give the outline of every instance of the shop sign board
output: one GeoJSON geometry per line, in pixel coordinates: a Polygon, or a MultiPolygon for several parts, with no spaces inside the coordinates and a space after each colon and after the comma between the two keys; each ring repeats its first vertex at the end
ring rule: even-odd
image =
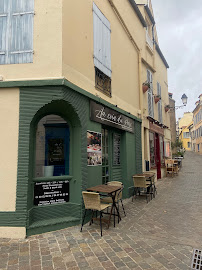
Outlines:
{"type": "Polygon", "coordinates": [[[34,205],[39,206],[46,205],[50,205],[55,204],[64,203],[69,201],[69,181],[65,180],[67,181],[57,181],[43,182],[39,182],[35,183],[34,190],[34,205]]]}
{"type": "Polygon", "coordinates": [[[91,113],[90,118],[91,120],[97,122],[123,130],[133,133],[134,133],[134,120],[121,114],[118,112],[95,102],[91,100],[90,105],[90,109],[91,113]]]}
{"type": "Polygon", "coordinates": [[[157,133],[163,136],[164,134],[164,129],[160,127],[155,124],[150,122],[149,125],[150,131],[157,133]]]}

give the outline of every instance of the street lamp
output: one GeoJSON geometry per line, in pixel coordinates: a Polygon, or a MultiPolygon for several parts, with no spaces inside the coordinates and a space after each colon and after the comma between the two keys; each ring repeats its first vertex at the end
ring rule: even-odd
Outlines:
{"type": "Polygon", "coordinates": [[[186,106],[188,97],[187,98],[186,94],[183,94],[181,98],[182,100],[183,105],[186,106]]]}
{"type": "Polygon", "coordinates": [[[178,110],[176,109],[182,108],[187,105],[187,101],[188,97],[187,98],[186,94],[183,94],[181,98],[183,105],[171,107],[169,105],[169,109],[178,110]]]}

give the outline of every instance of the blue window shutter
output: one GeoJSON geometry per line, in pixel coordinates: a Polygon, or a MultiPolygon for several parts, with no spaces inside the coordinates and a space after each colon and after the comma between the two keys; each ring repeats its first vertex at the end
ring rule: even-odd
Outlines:
{"type": "Polygon", "coordinates": [[[25,63],[29,63],[33,62],[33,27],[34,5],[34,0],[11,0],[11,18],[10,33],[10,37],[9,42],[10,40],[9,53],[9,57],[8,62],[11,64],[25,63]]]}
{"type": "Polygon", "coordinates": [[[106,75],[111,78],[111,30],[109,21],[106,18],[95,4],[94,2],[93,4],[93,19],[94,39],[94,65],[106,75]]]}
{"type": "Polygon", "coordinates": [[[9,5],[9,1],[7,0],[0,0],[0,64],[5,64],[6,62],[7,54],[8,52],[7,47],[7,41],[8,25],[8,21],[9,5]]]}

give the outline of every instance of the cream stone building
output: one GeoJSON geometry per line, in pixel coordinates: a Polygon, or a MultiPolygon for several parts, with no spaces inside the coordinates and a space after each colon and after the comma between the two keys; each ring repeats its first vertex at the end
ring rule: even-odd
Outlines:
{"type": "Polygon", "coordinates": [[[123,198],[131,197],[133,187],[132,175],[139,173],[146,169],[145,160],[150,161],[151,166],[157,167],[158,179],[165,155],[169,155],[170,135],[168,114],[163,108],[169,103],[167,87],[167,71],[168,65],[159,47],[151,3],[116,0],[94,0],[82,1],[60,0],[23,0],[19,1],[1,0],[0,5],[0,114],[2,130],[1,134],[0,171],[0,179],[3,184],[0,193],[0,237],[23,237],[38,233],[54,230],[81,223],[83,202],[81,192],[87,188],[113,180],[122,181],[124,185],[123,198]],[[149,90],[143,94],[142,85],[147,80],[150,84],[149,90]],[[160,96],[160,100],[155,104],[155,95],[160,96]],[[160,157],[161,161],[156,160],[160,157]]]}
{"type": "Polygon", "coordinates": [[[195,104],[196,106],[193,112],[193,126],[192,130],[193,146],[193,151],[198,153],[202,154],[202,93],[199,97],[199,99],[195,104]]]}
{"type": "Polygon", "coordinates": [[[143,153],[142,157],[143,166],[143,170],[149,169],[155,171],[158,179],[165,175],[165,158],[171,157],[171,142],[170,119],[168,110],[166,109],[169,104],[167,70],[169,67],[167,62],[159,46],[154,15],[153,13],[151,1],[142,0],[138,0],[137,3],[140,10],[146,22],[146,44],[142,47],[141,64],[142,62],[141,71],[141,83],[143,84],[145,81],[150,83],[150,87],[146,93],[142,92],[142,107],[141,111],[142,117],[142,143],[143,153]]]}

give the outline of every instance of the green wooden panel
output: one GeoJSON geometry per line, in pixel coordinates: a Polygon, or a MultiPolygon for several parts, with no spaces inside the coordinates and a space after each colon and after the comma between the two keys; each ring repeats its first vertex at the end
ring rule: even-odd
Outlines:
{"type": "Polygon", "coordinates": [[[112,170],[112,179],[110,179],[114,181],[118,181],[122,182],[123,181],[122,178],[122,170],[121,166],[116,166],[118,167],[113,167],[112,170]]]}
{"type": "Polygon", "coordinates": [[[141,134],[141,123],[137,122],[135,122],[135,140],[136,144],[135,145],[136,149],[135,154],[136,152],[136,173],[141,173],[142,171],[142,151],[141,134]]]}

